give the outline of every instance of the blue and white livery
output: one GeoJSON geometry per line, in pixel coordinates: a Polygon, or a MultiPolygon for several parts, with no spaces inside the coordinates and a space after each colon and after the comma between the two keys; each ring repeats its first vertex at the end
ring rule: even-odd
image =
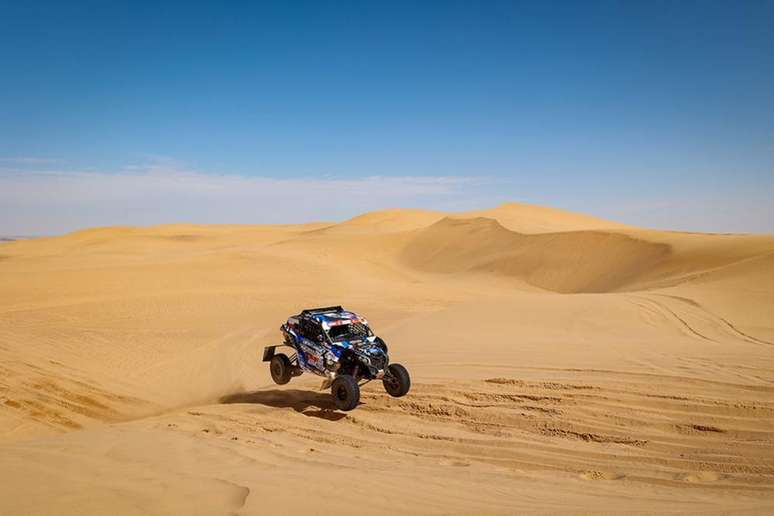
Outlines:
{"type": "Polygon", "coordinates": [[[345,310],[340,306],[305,309],[297,315],[290,317],[280,328],[284,338],[284,346],[291,348],[293,352],[289,355],[275,352],[279,346],[269,346],[264,349],[263,360],[270,362],[270,370],[273,380],[278,384],[288,383],[292,377],[308,372],[324,377],[323,387],[331,387],[336,407],[342,410],[351,410],[359,403],[359,386],[375,379],[381,379],[388,394],[398,397],[405,395],[410,390],[410,378],[407,370],[400,364],[390,363],[386,343],[373,333],[367,320],[353,312],[345,310]]]}

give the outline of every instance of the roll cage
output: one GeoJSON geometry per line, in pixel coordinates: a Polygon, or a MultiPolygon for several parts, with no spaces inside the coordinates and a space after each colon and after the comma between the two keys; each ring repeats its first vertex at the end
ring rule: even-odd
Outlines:
{"type": "MultiPolygon", "coordinates": [[[[290,318],[287,323],[280,328],[284,332],[288,327],[306,339],[330,347],[334,345],[335,341],[330,337],[329,332],[324,329],[322,323],[315,317],[318,316],[332,314],[342,314],[346,312],[340,304],[335,306],[323,307],[306,309],[302,310],[299,314],[290,318]]],[[[287,346],[295,349],[295,346],[286,340],[283,345],[267,346],[264,350],[263,361],[269,362],[274,355],[276,347],[287,346]]],[[[346,325],[353,324],[361,325],[365,330],[366,336],[371,336],[373,333],[368,326],[362,322],[353,322],[346,325]]],[[[338,324],[332,328],[341,327],[338,324]]]]}

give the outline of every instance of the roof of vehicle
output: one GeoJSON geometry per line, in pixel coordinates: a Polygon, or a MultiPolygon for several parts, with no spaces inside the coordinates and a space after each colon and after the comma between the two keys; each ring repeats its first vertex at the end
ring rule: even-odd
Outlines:
{"type": "Polygon", "coordinates": [[[300,316],[312,319],[321,324],[324,329],[344,324],[360,323],[368,325],[367,320],[357,315],[356,313],[345,310],[340,306],[333,306],[320,308],[306,309],[301,312],[300,316]]]}

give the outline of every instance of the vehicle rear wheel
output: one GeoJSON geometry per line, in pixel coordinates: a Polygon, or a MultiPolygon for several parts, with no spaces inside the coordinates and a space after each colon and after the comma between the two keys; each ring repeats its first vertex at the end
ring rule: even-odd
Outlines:
{"type": "Polygon", "coordinates": [[[277,384],[283,385],[288,383],[292,377],[293,367],[288,357],[284,354],[275,354],[270,361],[270,371],[273,381],[277,384]]]}
{"type": "Polygon", "coordinates": [[[409,392],[411,383],[409,374],[405,367],[397,363],[389,365],[383,380],[384,387],[387,393],[394,397],[401,397],[409,392]]]}
{"type": "Polygon", "coordinates": [[[350,375],[340,375],[334,379],[331,389],[335,405],[339,410],[348,411],[352,410],[359,404],[360,392],[359,386],[355,378],[350,375]]]}

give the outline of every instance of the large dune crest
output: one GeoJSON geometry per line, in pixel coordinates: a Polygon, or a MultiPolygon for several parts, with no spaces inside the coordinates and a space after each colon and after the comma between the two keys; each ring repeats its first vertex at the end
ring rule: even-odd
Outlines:
{"type": "Polygon", "coordinates": [[[342,233],[365,234],[400,232],[424,228],[446,216],[445,212],[427,210],[411,209],[385,209],[366,213],[352,218],[343,222],[324,229],[324,231],[332,233],[342,233]]]}
{"type": "Polygon", "coordinates": [[[672,249],[668,244],[653,243],[616,233],[586,230],[571,232],[526,235],[510,231],[493,219],[479,217],[471,219],[444,219],[423,231],[407,245],[403,255],[407,263],[431,272],[459,273],[468,271],[487,272],[520,278],[530,284],[547,290],[566,293],[579,292],[607,292],[621,289],[644,274],[647,270],[668,257],[672,249]]]}
{"type": "Polygon", "coordinates": [[[95,228],[62,236],[0,243],[0,513],[117,514],[315,512],[326,499],[326,511],[387,513],[508,513],[528,511],[773,511],[774,503],[774,236],[699,234],[642,229],[571,212],[521,204],[506,204],[492,209],[458,213],[411,209],[380,210],[344,221],[293,225],[195,225],[95,228]],[[277,342],[279,323],[303,307],[336,304],[364,313],[389,344],[392,358],[409,366],[413,388],[406,398],[389,399],[375,381],[363,387],[363,404],[349,414],[335,411],[317,379],[303,375],[286,386],[274,386],[259,356],[263,346],[277,342]],[[328,477],[349,485],[346,498],[331,498],[328,477]]]}
{"type": "Polygon", "coordinates": [[[604,230],[623,229],[632,227],[623,224],[579,213],[553,208],[529,204],[511,202],[513,203],[504,203],[494,208],[464,212],[456,215],[460,218],[472,218],[481,217],[495,219],[503,226],[515,232],[528,234],[586,230],[604,230]]]}

